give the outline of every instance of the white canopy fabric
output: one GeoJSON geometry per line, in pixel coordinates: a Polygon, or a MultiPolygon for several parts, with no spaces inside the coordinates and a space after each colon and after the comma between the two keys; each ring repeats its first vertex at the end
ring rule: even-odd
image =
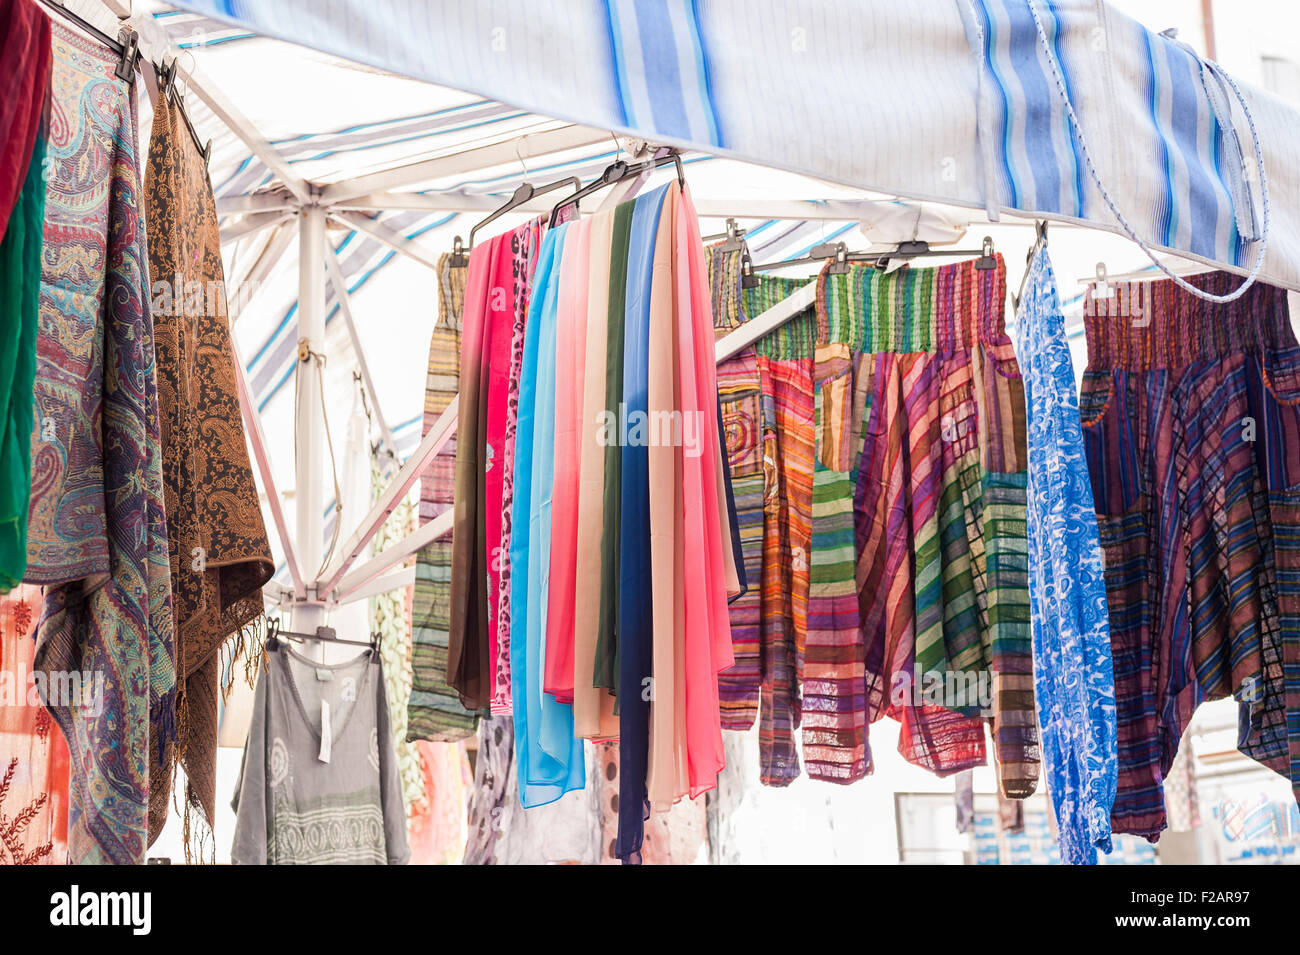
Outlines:
{"type": "MultiPolygon", "coordinates": [[[[992,218],[1004,210],[1120,228],[1099,183],[1142,241],[1227,267],[1250,267],[1265,213],[1252,132],[1232,81],[1176,38],[1154,33],[1098,0],[766,0],[540,0],[536,2],[433,0],[177,0],[180,7],[401,74],[461,89],[534,113],[822,178],[858,188],[988,210],[992,218]]],[[[1266,278],[1293,287],[1300,279],[1300,184],[1292,160],[1300,146],[1300,111],[1266,93],[1241,91],[1258,136],[1273,209],[1266,278]]]]}

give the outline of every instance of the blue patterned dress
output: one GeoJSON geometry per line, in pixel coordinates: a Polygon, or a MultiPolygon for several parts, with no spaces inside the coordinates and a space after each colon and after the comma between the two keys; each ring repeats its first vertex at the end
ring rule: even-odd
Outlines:
{"type": "Polygon", "coordinates": [[[1053,273],[1045,247],[1034,256],[1016,322],[1017,352],[1024,379],[1028,417],[1028,526],[1030,588],[1035,682],[1047,782],[1056,813],[1062,861],[1071,864],[1095,864],[1098,850],[1111,850],[1110,814],[1117,782],[1116,712],[1105,583],[1093,497],[1084,450],[1075,380],[1053,273]]]}

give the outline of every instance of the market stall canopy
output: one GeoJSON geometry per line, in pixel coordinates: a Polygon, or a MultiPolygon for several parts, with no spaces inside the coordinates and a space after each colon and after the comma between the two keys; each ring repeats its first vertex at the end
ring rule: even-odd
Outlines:
{"type": "MultiPolygon", "coordinates": [[[[1293,158],[1300,150],[1300,111],[1263,92],[1243,88],[1176,38],[1153,32],[1096,0],[795,0],[791,2],[740,0],[563,0],[464,2],[457,0],[275,0],[178,0],[176,6],[377,67],[472,93],[525,111],[803,174],[861,189],[987,210],[992,218],[1005,211],[1086,223],[1134,235],[1151,246],[1241,271],[1251,269],[1268,219],[1267,259],[1260,274],[1275,285],[1300,286],[1300,184],[1293,158]]],[[[356,190],[345,185],[324,191],[334,201],[356,190]]]]}

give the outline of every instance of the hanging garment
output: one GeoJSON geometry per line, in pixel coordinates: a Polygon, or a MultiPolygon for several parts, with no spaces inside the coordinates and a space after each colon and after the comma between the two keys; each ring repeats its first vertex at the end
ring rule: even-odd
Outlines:
{"type": "MultiPolygon", "coordinates": [[[[715,367],[739,539],[746,578],[753,585],[731,604],[729,614],[734,666],[718,675],[722,728],[748,731],[757,717],[763,669],[760,633],[763,597],[759,584],[762,569],[765,478],[761,440],[761,384],[756,354],[752,345],[715,367]]],[[[720,245],[705,249],[716,335],[720,338],[746,321],[741,283],[741,250],[725,251],[720,245]]]]}
{"type": "Polygon", "coordinates": [[[861,447],[861,415],[855,415],[854,360],[851,346],[841,341],[817,345],[813,366],[815,457],[810,538],[808,620],[803,675],[805,699],[835,697],[841,684],[854,695],[837,697],[853,704],[838,712],[805,712],[803,725],[804,759],[811,777],[849,782],[872,771],[865,709],[856,700],[865,661],[865,647],[860,636],[856,579],[856,545],[853,507],[856,463],[861,447]]]}
{"type": "MultiPolygon", "coordinates": [[[[675,805],[651,812],[646,819],[641,854],[643,865],[688,865],[708,856],[709,842],[706,800],[685,800],[675,805]]],[[[603,742],[594,745],[595,769],[592,775],[595,800],[600,808],[599,830],[601,843],[600,864],[613,865],[621,862],[617,852],[618,807],[620,787],[618,743],[603,742]]]]}
{"type": "Polygon", "coordinates": [[[581,418],[585,426],[580,432],[578,517],[575,562],[575,588],[573,694],[575,733],[584,739],[617,739],[618,723],[612,692],[595,681],[598,636],[603,589],[597,585],[602,579],[602,549],[605,533],[606,447],[599,441],[595,424],[606,407],[610,330],[609,307],[612,243],[616,210],[605,210],[592,217],[590,227],[589,266],[581,418]]]}
{"type": "Polygon", "coordinates": [[[646,585],[651,579],[648,450],[643,438],[633,438],[630,425],[638,415],[644,422],[647,410],[649,327],[655,238],[667,188],[661,188],[633,199],[627,252],[621,416],[629,422],[629,435],[614,442],[620,446],[620,496],[617,607],[619,738],[621,783],[617,855],[626,862],[639,862],[644,822],[648,809],[646,785],[648,768],[650,700],[653,694],[652,607],[646,585]]]}
{"type": "Polygon", "coordinates": [[[36,668],[47,676],[71,672],[104,674],[103,697],[93,708],[67,698],[46,701],[69,743],[72,761],[69,849],[72,862],[142,863],[148,828],[150,726],[174,726],[176,674],[152,321],[146,287],[148,270],[136,147],[136,109],[133,89],[115,76],[116,56],[54,24],[49,161],[32,452],[33,470],[26,580],[47,586],[37,637],[36,668]]]}
{"type": "MultiPolygon", "coordinates": [[[[600,570],[600,596],[593,680],[593,684],[617,697],[619,693],[618,601],[621,518],[622,454],[619,442],[607,442],[605,448],[605,457],[600,570]]],[[[625,328],[629,248],[634,202],[622,202],[615,207],[610,250],[606,368],[604,420],[619,421],[624,392],[625,328]]]]}
{"type": "Polygon", "coordinates": [[[487,415],[485,348],[488,329],[498,327],[488,314],[505,306],[504,297],[498,293],[498,262],[502,248],[502,236],[496,236],[474,250],[469,259],[462,319],[454,501],[455,518],[451,556],[451,596],[446,677],[448,685],[457,690],[464,708],[476,711],[487,708],[492,684],[487,560],[485,466],[487,415]]]}
{"type": "MultiPolygon", "coordinates": [[[[865,653],[862,663],[844,652],[841,628],[809,630],[808,657],[818,663],[804,684],[805,741],[842,752],[810,754],[810,775],[847,782],[870,770],[869,756],[856,731],[860,694],[871,721],[887,713],[903,723],[898,747],[907,760],[944,776],[985,762],[983,716],[990,717],[1003,795],[1022,798],[1034,790],[1039,750],[1034,710],[1025,531],[1025,415],[1023,390],[1010,339],[1004,332],[1005,268],[999,258],[996,269],[978,270],[975,261],[892,273],[861,267],[819,277],[817,343],[854,345],[853,418],[862,426],[862,455],[847,468],[857,474],[853,489],[857,555],[857,588],[865,653]]],[[[846,382],[822,398],[829,411],[826,447],[836,456],[855,443],[835,424],[847,401],[846,382]]]]}
{"type": "Polygon", "coordinates": [[[480,721],[478,732],[473,782],[468,801],[468,834],[463,860],[464,865],[491,865],[497,861],[498,846],[504,834],[503,822],[508,811],[507,796],[511,788],[514,748],[513,722],[509,716],[493,715],[480,721]]]}
{"type": "MultiPolygon", "coordinates": [[[[513,528],[515,451],[516,447],[519,403],[519,377],[523,359],[528,311],[537,253],[545,227],[545,219],[538,218],[515,230],[511,237],[511,268],[514,317],[510,342],[509,375],[504,385],[496,377],[497,369],[491,369],[489,402],[496,401],[504,386],[505,416],[501,442],[502,446],[500,528],[500,546],[492,565],[497,575],[497,637],[492,714],[512,714],[511,694],[512,688],[510,643],[511,631],[511,589],[513,574],[509,558],[513,528]]],[[[571,214],[568,206],[561,213],[558,221],[567,221],[571,214]]]]}
{"type": "Polygon", "coordinates": [[[594,424],[588,425],[582,417],[585,381],[585,352],[590,274],[591,218],[574,223],[566,241],[567,252],[562,262],[557,301],[556,357],[557,367],[555,409],[555,435],[551,549],[548,588],[543,689],[559,702],[573,704],[575,694],[575,623],[576,617],[579,484],[584,431],[594,432],[594,424]]]}
{"type": "Polygon", "coordinates": [[[32,0],[0,0],[0,88],[0,163],[0,238],[5,235],[10,217],[19,202],[20,195],[27,187],[31,164],[43,171],[42,157],[33,157],[48,94],[51,65],[50,20],[32,0]]]}
{"type": "MultiPolygon", "coordinates": [[[[1119,284],[1109,298],[1085,297],[1084,314],[1089,354],[1081,401],[1083,429],[1104,557],[1116,698],[1119,775],[1111,827],[1155,841],[1166,822],[1162,787],[1193,711],[1200,702],[1234,695],[1241,703],[1240,751],[1300,784],[1300,588],[1300,351],[1288,318],[1286,291],[1259,284],[1231,304],[1206,303],[1168,281],[1119,284]]],[[[1240,278],[1216,271],[1191,278],[1198,287],[1219,295],[1237,287],[1240,278]]]]}
{"type": "MultiPolygon", "coordinates": [[[[25,182],[0,243],[0,595],[19,584],[26,570],[28,509],[31,493],[31,461],[34,383],[40,294],[41,258],[44,231],[45,185],[42,175],[46,148],[44,138],[36,138],[25,182]]],[[[48,34],[44,46],[49,53],[48,34]]]]}
{"type": "Polygon", "coordinates": [[[206,833],[214,820],[220,652],[230,636],[239,636],[231,657],[240,655],[255,623],[263,617],[262,586],[272,578],[274,567],[248,454],[238,397],[215,203],[204,157],[198,152],[179,105],[162,96],[156,109],[144,181],[159,404],[163,477],[179,680],[175,728],[162,723],[151,726],[150,843],[160,835],[168,815],[172,772],[178,759],[185,772],[187,819],[190,807],[200,812],[206,833]]]}
{"type": "MultiPolygon", "coordinates": [[[[411,612],[413,601],[413,587],[404,588],[372,597],[369,602],[371,632],[379,635],[379,647],[385,682],[385,692],[389,707],[395,753],[408,819],[413,830],[417,819],[428,814],[430,804],[426,781],[429,769],[423,765],[417,741],[408,738],[409,703],[413,681],[411,612]]],[[[415,530],[416,512],[412,499],[407,496],[400,499],[376,534],[371,546],[372,555],[377,555],[405,538],[415,530]]],[[[390,481],[377,464],[371,464],[372,497],[378,496],[390,481]]]]}
{"type": "Polygon", "coordinates": [[[473,780],[463,742],[443,743],[420,740],[417,744],[424,773],[424,788],[431,796],[423,811],[409,820],[408,833],[411,853],[410,864],[425,865],[452,865],[460,863],[466,848],[469,793],[473,780]]]}
{"type": "Polygon", "coordinates": [[[685,473],[692,460],[681,454],[690,431],[698,432],[698,424],[684,407],[687,388],[693,386],[693,367],[687,367],[681,349],[679,319],[690,319],[689,311],[679,316],[679,301],[674,293],[676,204],[674,192],[665,195],[654,242],[652,292],[649,304],[646,364],[646,456],[648,491],[652,695],[650,709],[649,748],[646,780],[649,805],[662,815],[682,796],[690,793],[689,732],[687,705],[687,555],[685,551],[687,524],[685,473]]]}
{"type": "Polygon", "coordinates": [[[393,748],[379,654],[368,650],[346,663],[327,665],[313,660],[279,641],[268,648],[257,688],[254,714],[232,805],[237,815],[231,859],[234,864],[407,864],[410,855],[405,811],[393,748]]]}
{"type": "MultiPolygon", "coordinates": [[[[764,786],[786,786],[801,774],[799,756],[794,736],[801,719],[801,693],[800,650],[806,630],[811,534],[814,438],[814,373],[815,311],[808,309],[755,343],[760,393],[760,441],[765,482],[760,580],[761,608],[762,681],[759,705],[759,777],[764,786]]],[[[745,311],[752,317],[761,314],[806,285],[810,279],[761,276],[757,287],[745,291],[745,311]]]]}
{"type": "MultiPolygon", "coordinates": [[[[506,811],[500,818],[501,835],[497,850],[495,864],[515,866],[524,865],[595,865],[601,860],[601,832],[600,809],[596,802],[597,792],[594,786],[570,791],[552,802],[532,808],[521,808],[517,776],[512,773],[506,800],[506,811]]],[[[594,749],[585,755],[584,775],[595,775],[594,749]]]]}
{"type": "Polygon", "coordinates": [[[555,341],[559,276],[567,224],[547,231],[539,255],[527,327],[525,351],[521,365],[510,561],[517,570],[511,584],[511,666],[518,789],[523,807],[540,806],[584,785],[582,742],[574,737],[572,707],[555,700],[543,690],[553,474],[555,375],[555,341]]]}
{"type": "Polygon", "coordinates": [[[1067,864],[1096,864],[1098,851],[1111,850],[1110,817],[1117,777],[1115,693],[1104,575],[1093,497],[1084,452],[1074,374],[1050,259],[1044,246],[1031,261],[1016,321],[1017,352],[1025,383],[1027,413],[1029,574],[1035,684],[1047,787],[1053,802],[1062,861],[1067,864]]]}
{"type": "Polygon", "coordinates": [[[34,646],[31,636],[42,601],[38,587],[23,585],[0,599],[0,864],[66,864],[68,856],[68,803],[70,776],[70,761],[67,743],[40,699],[33,671],[34,646]]]}
{"type": "Polygon", "coordinates": [[[1176,832],[1192,832],[1201,825],[1198,788],[1195,766],[1195,760],[1186,731],[1177,754],[1168,774],[1163,781],[1165,801],[1169,829],[1176,832]]]}
{"type": "MultiPolygon", "coordinates": [[[[412,659],[413,679],[409,710],[408,738],[451,742],[473,734],[477,716],[462,705],[458,695],[446,682],[451,593],[452,542],[444,538],[427,544],[417,555],[415,597],[412,613],[413,641],[412,659]]],[[[430,343],[423,429],[426,434],[458,392],[461,349],[461,318],[464,304],[466,269],[451,267],[449,254],[439,258],[439,312],[430,343]]],[[[454,504],[456,444],[454,435],[428,466],[421,481],[420,524],[425,524],[454,504]]]]}

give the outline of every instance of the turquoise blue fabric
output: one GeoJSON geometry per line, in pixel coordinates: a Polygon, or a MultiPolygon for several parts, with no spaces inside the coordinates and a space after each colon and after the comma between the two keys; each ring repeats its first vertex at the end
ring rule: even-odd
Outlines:
{"type": "Polygon", "coordinates": [[[1098,850],[1111,852],[1111,812],[1117,785],[1117,739],[1115,695],[1105,582],[1093,494],[1086,461],[1075,380],[1052,268],[1044,245],[1034,256],[1016,321],[1017,355],[1024,382],[1028,415],[1028,514],[1029,572],[1035,684],[1047,784],[1057,817],[1061,859],[1067,864],[1095,864],[1098,850]]]}
{"type": "Polygon", "coordinates": [[[513,532],[509,555],[515,582],[511,594],[512,631],[511,656],[515,727],[516,769],[521,804],[526,808],[543,805],[585,785],[583,742],[574,738],[572,708],[542,691],[549,571],[553,470],[558,280],[566,227],[562,225],[545,234],[538,258],[528,318],[520,377],[515,469],[513,532]]]}
{"type": "MultiPolygon", "coordinates": [[[[620,750],[620,778],[617,853],[624,862],[639,862],[646,818],[650,696],[648,691],[651,674],[653,637],[650,592],[650,534],[648,488],[648,447],[646,441],[630,440],[622,447],[618,622],[620,750]]],[[[649,318],[654,255],[659,218],[667,186],[637,198],[633,213],[626,284],[623,397],[629,422],[645,417],[648,401],[649,318]]]]}

